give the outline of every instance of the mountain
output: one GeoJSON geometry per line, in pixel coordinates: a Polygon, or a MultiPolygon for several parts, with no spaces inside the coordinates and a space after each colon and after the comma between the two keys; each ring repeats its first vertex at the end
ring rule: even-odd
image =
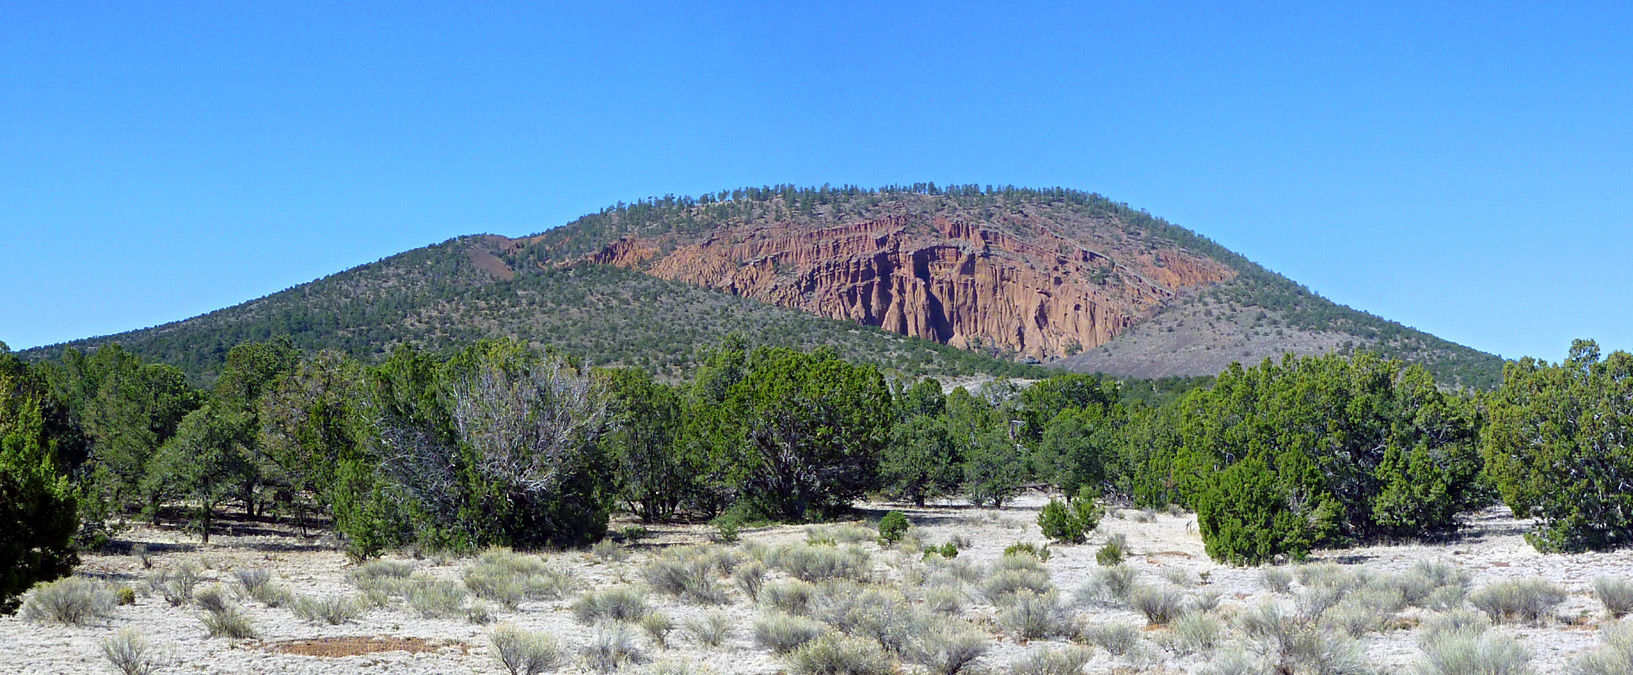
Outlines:
{"type": "MultiPolygon", "coordinates": [[[[619,204],[540,234],[517,239],[481,234],[419,249],[227,309],[164,326],[72,343],[80,348],[113,340],[146,357],[177,364],[204,378],[235,342],[290,333],[301,346],[334,348],[371,358],[402,341],[440,350],[479,337],[510,335],[561,346],[597,362],[645,366],[663,373],[681,370],[698,351],[735,329],[748,332],[754,342],[808,347],[829,344],[849,356],[913,374],[1015,374],[1029,362],[1067,370],[1147,377],[1212,374],[1232,362],[1295,352],[1368,349],[1423,364],[1446,385],[1489,387],[1500,377],[1501,359],[1334,303],[1186,229],[1096,195],[1064,189],[945,187],[923,184],[881,189],[768,187],[619,204]]],[[[30,351],[37,359],[59,353],[65,344],[30,351]]]]}

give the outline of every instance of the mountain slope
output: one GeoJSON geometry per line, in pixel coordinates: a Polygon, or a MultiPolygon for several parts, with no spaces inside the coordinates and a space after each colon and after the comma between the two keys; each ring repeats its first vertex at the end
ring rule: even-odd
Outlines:
{"type": "MultiPolygon", "coordinates": [[[[1489,387],[1500,377],[1500,359],[1329,301],[1201,236],[1097,195],[1062,189],[940,188],[928,184],[879,190],[775,187],[621,204],[526,239],[479,234],[412,251],[240,305],[165,326],[73,343],[80,348],[115,340],[147,358],[175,363],[205,380],[234,343],[289,333],[302,348],[337,348],[369,359],[404,341],[440,351],[477,338],[507,335],[559,345],[594,362],[639,365],[667,374],[679,373],[701,349],[733,330],[748,332],[754,342],[805,347],[832,345],[848,356],[914,374],[991,374],[1020,371],[1026,361],[1077,371],[1139,376],[1213,374],[1233,360],[1256,361],[1268,355],[1366,348],[1426,365],[1446,385],[1489,387]]],[[[61,353],[58,345],[28,352],[35,359],[61,353]]]]}

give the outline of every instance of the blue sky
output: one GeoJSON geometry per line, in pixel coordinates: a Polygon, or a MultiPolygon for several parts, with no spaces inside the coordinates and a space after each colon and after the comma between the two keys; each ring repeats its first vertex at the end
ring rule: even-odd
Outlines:
{"type": "Polygon", "coordinates": [[[410,248],[473,232],[532,234],[620,200],[766,184],[982,183],[1072,187],[1101,193],[1198,231],[1336,300],[1502,356],[1562,357],[1572,337],[1594,337],[1608,348],[1633,349],[1633,114],[1633,7],[1625,3],[962,4],[754,3],[723,5],[584,3],[584,7],[466,3],[0,3],[0,338],[15,349],[154,325],[227,306],[410,248]]]}

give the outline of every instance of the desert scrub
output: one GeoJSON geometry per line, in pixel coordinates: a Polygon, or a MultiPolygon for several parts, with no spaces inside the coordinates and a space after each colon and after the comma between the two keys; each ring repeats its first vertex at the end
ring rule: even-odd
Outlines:
{"type": "Polygon", "coordinates": [[[1097,528],[1104,514],[1104,510],[1096,502],[1093,490],[1085,486],[1071,503],[1064,502],[1053,499],[1041,509],[1037,521],[1043,535],[1058,542],[1077,544],[1086,540],[1086,536],[1097,528]]]}
{"type": "Polygon", "coordinates": [[[997,618],[998,624],[1018,639],[1023,641],[1070,635],[1075,632],[1070,614],[1060,603],[1057,595],[1051,592],[1040,595],[1025,589],[1007,596],[997,618]]]}
{"type": "Polygon", "coordinates": [[[859,547],[807,546],[780,547],[767,553],[767,563],[794,577],[807,582],[814,582],[835,579],[846,579],[856,581],[866,581],[872,577],[872,560],[867,551],[859,547]]]}
{"type": "Polygon", "coordinates": [[[496,627],[489,632],[489,640],[495,658],[510,675],[533,675],[557,669],[563,660],[559,644],[550,636],[535,632],[522,630],[507,624],[496,627]]]}
{"type": "Polygon", "coordinates": [[[447,618],[460,616],[465,613],[466,589],[462,584],[454,581],[416,575],[403,584],[404,595],[408,605],[421,618],[447,618]]]}
{"type": "Polygon", "coordinates": [[[1091,650],[1077,646],[1047,647],[1030,652],[1011,666],[1010,671],[1011,675],[1081,675],[1084,668],[1092,658],[1093,654],[1091,650]]]}
{"type": "Polygon", "coordinates": [[[1401,590],[1395,585],[1388,583],[1374,583],[1352,590],[1322,615],[1328,625],[1343,631],[1353,637],[1359,637],[1365,633],[1381,629],[1390,618],[1407,604],[1401,590]]]}
{"type": "Polygon", "coordinates": [[[228,606],[229,600],[220,584],[212,584],[197,591],[194,595],[194,603],[200,608],[208,612],[214,612],[221,611],[228,606]]]}
{"type": "Polygon", "coordinates": [[[318,624],[338,625],[356,620],[364,611],[364,603],[353,596],[329,595],[320,597],[297,596],[291,604],[291,610],[296,616],[309,623],[318,624]]]}
{"type": "Polygon", "coordinates": [[[820,587],[812,600],[811,616],[830,625],[840,632],[873,639],[888,651],[899,652],[909,638],[921,629],[928,617],[896,590],[858,585],[851,582],[831,582],[820,587]]]}
{"type": "Polygon", "coordinates": [[[761,602],[789,614],[804,615],[810,611],[810,603],[816,591],[815,586],[809,583],[792,579],[770,581],[763,586],[760,595],[761,602]]]}
{"type": "Polygon", "coordinates": [[[1592,584],[1595,595],[1612,618],[1620,619],[1633,611],[1633,582],[1627,579],[1601,576],[1594,579],[1592,584]]]}
{"type": "Polygon", "coordinates": [[[1210,612],[1214,610],[1218,607],[1221,595],[1220,591],[1212,589],[1206,589],[1198,592],[1192,595],[1189,600],[1191,610],[1198,612],[1210,612]]]}
{"type": "Polygon", "coordinates": [[[992,604],[998,605],[1004,602],[1006,597],[1023,591],[1039,594],[1047,593],[1054,589],[1047,574],[1041,571],[1021,569],[996,570],[981,586],[982,595],[992,604]]]}
{"type": "Polygon", "coordinates": [[[946,587],[932,587],[924,590],[923,595],[925,607],[933,612],[950,615],[957,614],[963,610],[964,604],[964,592],[956,588],[946,587]]]}
{"type": "Polygon", "coordinates": [[[238,592],[241,597],[248,597],[270,608],[282,607],[292,601],[293,596],[290,590],[277,582],[269,570],[256,568],[236,570],[234,575],[238,583],[238,592]]]}
{"type": "MultiPolygon", "coordinates": [[[[827,546],[832,546],[840,544],[858,544],[875,540],[876,536],[874,529],[853,523],[840,524],[810,527],[806,529],[806,540],[808,545],[827,546]]],[[[901,530],[905,533],[906,527],[901,530]]]]}
{"type": "Polygon", "coordinates": [[[100,582],[82,577],[72,576],[55,581],[38,584],[25,595],[21,607],[21,616],[26,620],[38,623],[79,626],[93,620],[110,617],[118,601],[110,590],[100,582]]]}
{"type": "Polygon", "coordinates": [[[674,619],[668,614],[661,611],[650,611],[639,618],[638,624],[660,649],[668,649],[668,636],[676,627],[674,619]]]}
{"type": "Polygon", "coordinates": [[[627,665],[642,663],[645,659],[644,654],[639,645],[634,629],[624,622],[608,621],[596,625],[590,641],[581,651],[586,667],[603,673],[617,670],[627,665]]]}
{"type": "Polygon", "coordinates": [[[521,602],[529,600],[553,600],[562,598],[577,590],[581,584],[570,570],[549,565],[537,557],[515,553],[507,549],[495,548],[483,552],[476,561],[463,571],[462,580],[471,592],[481,598],[499,603],[510,609],[515,609],[521,602]]]}
{"type": "Polygon", "coordinates": [[[114,587],[112,591],[114,595],[117,606],[125,606],[134,605],[137,598],[136,592],[131,586],[122,586],[114,587]]]}
{"type": "Polygon", "coordinates": [[[1572,671],[1577,675],[1625,675],[1633,672],[1633,625],[1625,621],[1621,621],[1604,626],[1601,634],[1602,643],[1593,649],[1578,656],[1572,662],[1572,671]]]}
{"type": "Polygon", "coordinates": [[[1439,642],[1444,636],[1453,633],[1482,633],[1490,627],[1490,621],[1486,615],[1478,611],[1466,609],[1455,609],[1430,615],[1421,620],[1417,636],[1420,646],[1426,647],[1431,644],[1439,642]]]}
{"type": "Polygon", "coordinates": [[[100,642],[100,651],[113,669],[122,675],[151,675],[166,664],[152,644],[137,630],[132,628],[124,628],[100,642]]]}
{"type": "Polygon", "coordinates": [[[982,632],[963,622],[948,620],[928,626],[913,638],[902,653],[902,658],[908,662],[922,666],[931,675],[956,675],[970,669],[991,647],[991,640],[982,632]]]}
{"type": "Polygon", "coordinates": [[[1126,604],[1134,590],[1139,587],[1138,574],[1135,570],[1125,565],[1116,565],[1095,570],[1090,580],[1079,589],[1075,598],[1080,604],[1107,606],[1122,606],[1126,604]]]}
{"type": "Polygon", "coordinates": [[[1201,612],[1191,612],[1180,616],[1171,622],[1171,641],[1176,651],[1189,654],[1211,654],[1222,640],[1224,633],[1224,627],[1221,621],[1209,614],[1201,612]]]}
{"type": "Polygon", "coordinates": [[[161,570],[154,570],[147,575],[147,584],[152,592],[161,596],[172,606],[181,606],[191,602],[193,593],[199,581],[199,568],[191,563],[183,563],[175,571],[161,570]]]}
{"type": "Polygon", "coordinates": [[[728,640],[735,627],[735,623],[731,616],[721,611],[711,611],[687,620],[684,624],[684,628],[693,641],[703,646],[710,647],[719,647],[728,640]]]}
{"type": "Polygon", "coordinates": [[[1110,566],[1119,565],[1123,563],[1128,553],[1126,536],[1120,533],[1109,536],[1107,542],[1096,552],[1096,563],[1102,566],[1110,566]]]}
{"type": "Polygon", "coordinates": [[[1135,589],[1128,595],[1128,603],[1131,608],[1145,616],[1149,625],[1166,625],[1178,616],[1184,609],[1184,594],[1177,590],[1166,586],[1145,586],[1135,589]]]}
{"type": "Polygon", "coordinates": [[[718,567],[714,562],[703,556],[677,556],[659,558],[650,562],[642,568],[643,577],[649,586],[656,591],[694,603],[716,605],[726,603],[729,599],[725,591],[716,581],[718,567]]]}
{"type": "Polygon", "coordinates": [[[1497,582],[1483,587],[1470,594],[1468,599],[1471,604],[1485,613],[1496,623],[1523,622],[1530,625],[1541,625],[1548,616],[1566,597],[1565,590],[1541,578],[1529,578],[1497,582]]]}
{"type": "Polygon", "coordinates": [[[1004,558],[1029,556],[1039,562],[1047,562],[1052,556],[1052,552],[1046,543],[1041,546],[1035,545],[1029,542],[1017,542],[1005,548],[1003,554],[1004,558]]]}
{"type": "Polygon", "coordinates": [[[629,553],[627,548],[610,539],[603,539],[590,546],[590,551],[593,556],[604,563],[612,563],[621,562],[628,558],[629,553]]]}
{"type": "Polygon", "coordinates": [[[130,555],[136,558],[143,569],[151,569],[153,565],[153,559],[148,547],[145,543],[138,543],[133,545],[130,551],[130,555]]]}
{"type": "Polygon", "coordinates": [[[614,587],[605,589],[586,592],[572,606],[573,615],[579,622],[588,625],[609,621],[637,622],[650,611],[643,596],[632,588],[626,587],[614,587]]]}
{"type": "Polygon", "coordinates": [[[1123,623],[1112,623],[1085,626],[1081,629],[1082,637],[1089,643],[1100,647],[1115,656],[1122,656],[1131,653],[1137,649],[1141,639],[1141,631],[1136,625],[1123,623]]]}
{"type": "Polygon", "coordinates": [[[223,605],[219,609],[207,610],[201,614],[200,619],[210,637],[224,637],[234,639],[245,639],[257,637],[257,633],[248,619],[236,605],[223,605]]]}
{"type": "Polygon", "coordinates": [[[767,568],[762,562],[753,561],[740,565],[733,573],[733,582],[748,600],[758,603],[761,590],[764,586],[767,574],[767,568]]]}
{"type": "Polygon", "coordinates": [[[836,634],[828,634],[808,643],[790,654],[787,658],[790,673],[794,675],[891,675],[895,669],[892,660],[875,642],[836,634]]]}
{"type": "Polygon", "coordinates": [[[1411,605],[1436,610],[1450,609],[1461,603],[1466,593],[1470,578],[1467,572],[1451,564],[1438,561],[1419,561],[1404,573],[1395,578],[1392,583],[1401,593],[1405,602],[1411,605]]]}
{"type": "Polygon", "coordinates": [[[1248,640],[1248,648],[1260,654],[1274,672],[1290,673],[1309,672],[1337,675],[1367,672],[1360,644],[1344,635],[1327,630],[1320,626],[1315,618],[1301,613],[1288,613],[1272,600],[1244,610],[1237,618],[1237,627],[1248,640]]]}
{"type": "Polygon", "coordinates": [[[758,618],[754,623],[752,629],[755,644],[780,656],[789,653],[824,634],[827,630],[826,626],[821,622],[802,617],[779,613],[775,613],[758,618]]]}
{"type": "Polygon", "coordinates": [[[1417,663],[1415,669],[1419,675],[1526,675],[1533,672],[1530,666],[1531,655],[1511,637],[1497,632],[1454,631],[1443,634],[1424,645],[1425,654],[1417,663]]]}
{"type": "Polygon", "coordinates": [[[881,546],[888,546],[901,542],[907,534],[910,524],[904,514],[898,511],[890,511],[881,518],[878,524],[878,536],[881,546]]]}
{"type": "Polygon", "coordinates": [[[1260,571],[1259,581],[1261,586],[1274,593],[1286,594],[1290,592],[1293,581],[1293,574],[1285,568],[1279,567],[1267,567],[1260,571]]]}

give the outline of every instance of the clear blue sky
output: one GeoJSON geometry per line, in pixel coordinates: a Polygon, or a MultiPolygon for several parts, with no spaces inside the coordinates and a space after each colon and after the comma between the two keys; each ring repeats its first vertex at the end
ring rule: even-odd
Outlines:
{"type": "Polygon", "coordinates": [[[1338,301],[1504,356],[1562,357],[1573,336],[1595,337],[1607,348],[1633,349],[1633,10],[1628,3],[1174,4],[747,3],[728,5],[582,3],[595,9],[496,7],[497,3],[0,3],[0,337],[15,349],[154,325],[237,303],[403,250],[474,232],[533,234],[620,200],[766,184],[982,183],[1072,187],[1101,193],[1198,231],[1338,301]]]}

